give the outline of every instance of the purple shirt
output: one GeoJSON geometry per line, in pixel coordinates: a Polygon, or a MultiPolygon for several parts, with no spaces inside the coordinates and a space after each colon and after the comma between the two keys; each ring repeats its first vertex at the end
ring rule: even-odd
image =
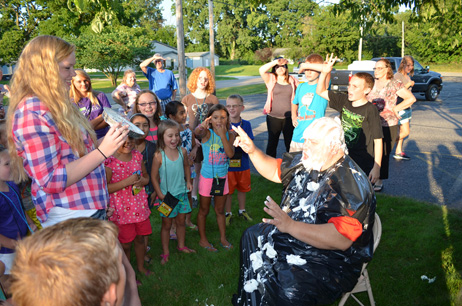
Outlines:
{"type": "MultiPolygon", "coordinates": [[[[103,113],[103,108],[106,107],[112,108],[106,96],[103,92],[99,92],[97,97],[99,104],[93,105],[89,98],[82,98],[78,103],[78,107],[81,113],[90,121],[96,118],[103,113]]],[[[95,131],[98,139],[104,137],[109,129],[109,126],[95,131]]]]}

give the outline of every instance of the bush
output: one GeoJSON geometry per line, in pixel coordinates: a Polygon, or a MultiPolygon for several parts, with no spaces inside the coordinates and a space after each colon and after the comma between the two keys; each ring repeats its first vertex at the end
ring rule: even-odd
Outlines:
{"type": "Polygon", "coordinates": [[[273,50],[270,48],[265,48],[255,51],[255,58],[260,61],[265,63],[271,60],[273,56],[273,50]]]}

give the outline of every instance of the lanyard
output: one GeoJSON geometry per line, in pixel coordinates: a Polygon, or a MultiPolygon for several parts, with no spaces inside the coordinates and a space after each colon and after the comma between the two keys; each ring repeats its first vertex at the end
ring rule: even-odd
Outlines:
{"type": "MultiPolygon", "coordinates": [[[[35,233],[34,232],[30,227],[25,217],[25,215],[24,211],[18,209],[14,203],[5,193],[0,191],[0,194],[4,196],[8,201],[10,204],[16,211],[22,220],[24,221],[31,233],[35,233]],[[21,213],[22,211],[22,215],[21,213]]],[[[15,194],[19,204],[21,204],[21,201],[18,195],[11,185],[7,182],[7,184],[9,187],[14,193],[15,194]]]]}

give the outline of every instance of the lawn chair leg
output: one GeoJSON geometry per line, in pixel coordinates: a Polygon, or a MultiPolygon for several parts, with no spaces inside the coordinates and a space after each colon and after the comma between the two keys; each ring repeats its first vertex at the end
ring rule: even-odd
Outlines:
{"type": "Polygon", "coordinates": [[[338,306],[343,306],[346,302],[351,294],[350,292],[346,293],[342,296],[342,298],[339,303],[338,306]]]}
{"type": "Polygon", "coordinates": [[[367,269],[365,269],[363,273],[363,274],[365,278],[365,283],[367,290],[371,306],[375,306],[375,301],[373,296],[372,289],[370,283],[367,269]]]}

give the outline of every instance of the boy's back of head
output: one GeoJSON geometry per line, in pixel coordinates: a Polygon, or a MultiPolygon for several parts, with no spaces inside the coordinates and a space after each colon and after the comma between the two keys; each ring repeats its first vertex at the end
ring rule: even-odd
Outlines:
{"type": "Polygon", "coordinates": [[[16,251],[16,257],[12,272],[12,282],[11,289],[13,301],[19,305],[28,306],[37,305],[60,306],[71,306],[100,305],[106,293],[113,284],[120,285],[124,280],[120,258],[122,254],[117,242],[118,231],[115,225],[111,222],[88,218],[77,218],[61,222],[53,226],[43,229],[19,242],[16,251]]]}

